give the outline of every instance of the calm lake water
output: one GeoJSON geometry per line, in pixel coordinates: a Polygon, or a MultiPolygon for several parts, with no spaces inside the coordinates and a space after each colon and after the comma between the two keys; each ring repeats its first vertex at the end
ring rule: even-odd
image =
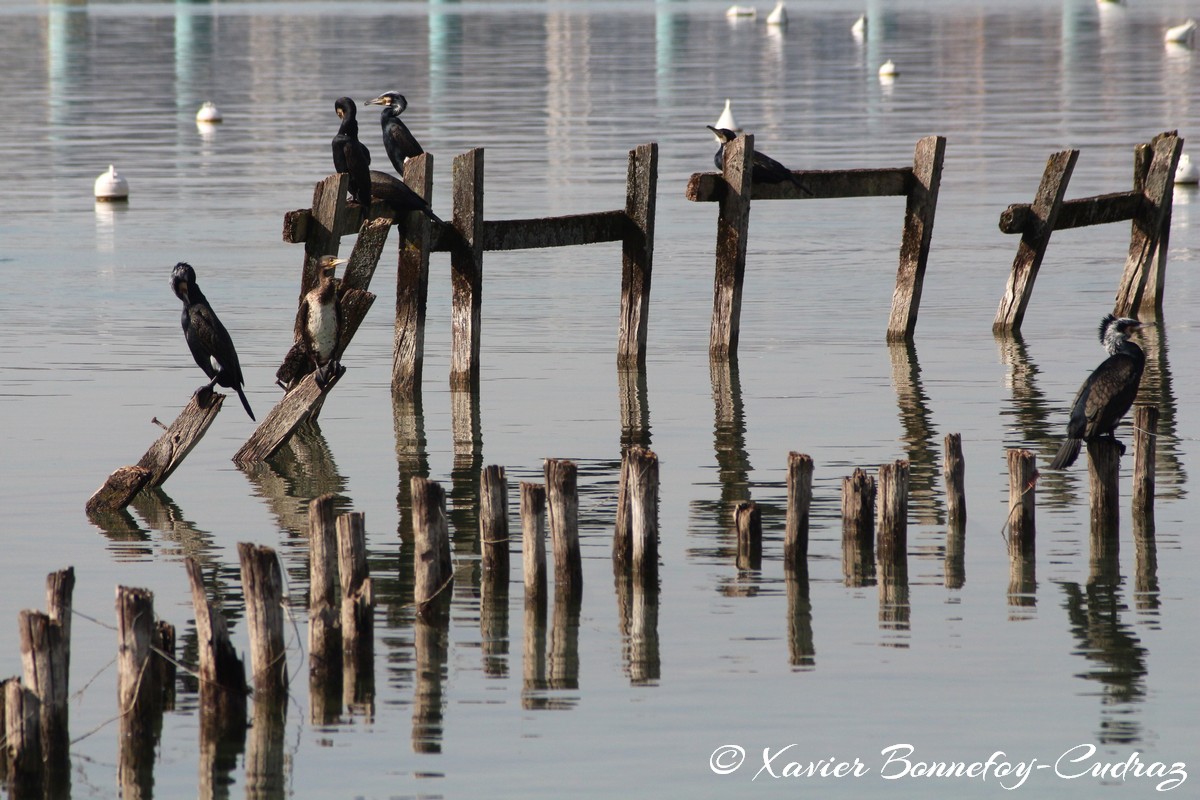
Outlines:
{"type": "MultiPolygon", "coordinates": [[[[1037,762],[1022,789],[1037,797],[1151,797],[1162,779],[1086,772],[1097,764],[1181,763],[1189,778],[1174,794],[1193,797],[1200,767],[1197,502],[1190,486],[1200,427],[1197,189],[1176,188],[1164,316],[1144,341],[1152,357],[1141,399],[1161,408],[1155,546],[1135,548],[1128,494],[1132,458],[1123,460],[1121,551],[1114,581],[1090,562],[1086,466],[1040,479],[1035,584],[1010,592],[1005,448],[1030,447],[1048,462],[1078,383],[1102,357],[1094,329],[1111,305],[1129,243],[1127,224],[1055,234],[1019,339],[996,340],[990,327],[1018,241],[996,227],[1006,205],[1031,201],[1050,153],[1081,149],[1068,198],[1129,189],[1135,145],[1174,128],[1192,145],[1200,119],[1195,51],[1163,45],[1163,31],[1197,11],[1187,2],[790,2],[788,27],[725,18],[725,3],[44,2],[0,4],[0,186],[0,433],[4,464],[0,674],[20,673],[16,613],[44,605],[44,575],[71,564],[76,570],[71,716],[73,797],[111,797],[118,791],[112,590],[118,583],[153,589],[157,614],[179,627],[184,662],[195,663],[195,633],[182,558],[197,557],[231,617],[235,646],[247,648],[235,544],[245,540],[278,548],[288,577],[293,694],[272,796],[319,797],[846,797],[999,797],[1020,778],[915,778],[891,746],[912,745],[909,761],[1037,762]],[[609,553],[624,422],[615,360],[620,246],[486,255],[481,385],[475,443],[457,441],[449,385],[449,258],[433,257],[421,408],[394,411],[389,391],[394,291],[390,245],[372,288],[379,298],[343,361],[349,370],[295,455],[245,472],[229,459],[255,428],[233,402],[159,495],[138,499],[124,520],[98,527],[82,507],[112,469],[136,461],[202,380],[184,345],[168,275],[187,260],[236,341],[258,419],[279,399],[272,374],[290,344],[302,248],[280,241],[283,213],[309,206],[313,184],[329,173],[334,99],[347,94],[362,102],[392,88],[408,96],[407,122],[435,158],[434,209],[448,219],[451,158],[473,147],[486,147],[486,216],[497,219],[621,208],[628,150],[654,140],[661,152],[643,439],[661,456],[661,589],[630,625],[613,585],[609,553]],[[727,99],[759,148],[796,169],[908,166],[917,139],[939,133],[949,143],[915,344],[884,343],[904,205],[902,198],[754,204],[738,361],[712,369],[707,356],[716,208],[683,199],[688,175],[712,169],[711,125],[727,99]],[[503,635],[481,634],[475,487],[482,464],[506,466],[515,531],[518,480],[538,480],[547,456],[578,460],[585,587],[577,626],[553,626],[531,658],[516,556],[503,635]],[[313,724],[307,690],[305,504],[326,490],[365,515],[377,601],[374,694],[330,724],[313,724]],[[839,495],[842,476],[911,458],[908,582],[898,598],[843,580],[839,495]],[[415,636],[407,485],[416,473],[447,486],[457,572],[450,627],[431,649],[415,636]],[[807,602],[781,566],[787,451],[808,452],[816,463],[807,602]],[[949,574],[940,449],[947,433],[961,432],[967,465],[968,520],[961,578],[949,574]],[[751,497],[764,509],[763,567],[739,572],[729,529],[732,504],[751,497]],[[860,777],[771,778],[764,747],[778,775],[788,761],[862,762],[860,777]],[[94,204],[91,182],[112,163],[131,183],[128,205],[94,204]],[[216,129],[198,130],[193,114],[211,98],[226,116],[216,129]],[[890,58],[901,74],[887,85],[875,73],[890,58]],[[849,27],[865,10],[869,34],[856,41],[849,27]]],[[[194,796],[200,771],[195,681],[181,678],[176,709],[166,714],[153,781],[158,797],[194,796]]],[[[363,110],[363,138],[386,169],[374,108],[363,110]]],[[[221,792],[248,793],[240,758],[221,792]]]]}

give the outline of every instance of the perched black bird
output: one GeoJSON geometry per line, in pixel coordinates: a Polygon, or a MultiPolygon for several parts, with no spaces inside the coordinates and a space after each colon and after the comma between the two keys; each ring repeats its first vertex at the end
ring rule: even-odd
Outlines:
{"type": "Polygon", "coordinates": [[[332,140],[332,154],[335,171],[339,173],[350,173],[349,190],[352,199],[362,207],[364,215],[368,217],[372,199],[369,167],[371,158],[368,148],[359,141],[355,102],[350,97],[341,97],[335,103],[335,110],[341,122],[338,132],[332,140]]]}
{"type": "MultiPolygon", "coordinates": [[[[756,148],[753,155],[753,163],[752,178],[753,182],[774,184],[789,181],[807,196],[812,194],[794,173],[782,164],[761,152],[756,148]]],[[[737,138],[737,134],[733,131],[725,128],[717,128],[711,125],[707,127],[722,141],[720,146],[714,155],[714,164],[718,170],[724,170],[724,161],[725,145],[737,138]]]]}
{"type": "Polygon", "coordinates": [[[369,170],[372,192],[374,198],[389,205],[399,217],[410,211],[420,211],[433,221],[439,223],[443,222],[433,211],[428,202],[401,180],[389,174],[375,170],[369,170]]]}
{"type": "Polygon", "coordinates": [[[315,370],[318,386],[323,387],[332,374],[340,373],[341,367],[333,358],[342,327],[342,318],[339,303],[339,286],[334,277],[338,265],[345,264],[347,260],[327,255],[321,257],[319,264],[319,283],[302,298],[296,315],[295,330],[297,340],[303,342],[315,370]]]}
{"type": "Polygon", "coordinates": [[[407,99],[397,92],[387,92],[365,104],[383,106],[380,117],[384,147],[390,160],[398,174],[403,175],[403,169],[406,159],[422,154],[424,150],[403,121],[400,116],[407,107],[407,99]]]}
{"type": "Polygon", "coordinates": [[[237,354],[230,335],[213,310],[197,284],[194,268],[186,263],[180,262],[175,265],[172,275],[172,290],[183,303],[181,322],[186,341],[196,363],[212,380],[198,391],[211,390],[214,384],[235,390],[250,418],[255,419],[242,387],[244,382],[237,354]]]}
{"type": "Polygon", "coordinates": [[[1125,447],[1115,439],[1114,429],[1132,405],[1138,390],[1145,363],[1145,355],[1138,345],[1129,340],[1129,335],[1143,326],[1138,320],[1130,318],[1118,318],[1110,314],[1102,319],[1099,329],[1099,338],[1109,355],[1082,384],[1073,402],[1067,432],[1068,436],[1050,465],[1050,469],[1064,469],[1072,465],[1078,456],[1082,442],[1107,437],[1116,441],[1123,454],[1125,447]]]}

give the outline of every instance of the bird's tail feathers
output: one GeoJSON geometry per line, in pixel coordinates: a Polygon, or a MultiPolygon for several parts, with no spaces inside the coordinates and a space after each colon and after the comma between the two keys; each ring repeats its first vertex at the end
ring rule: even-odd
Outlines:
{"type": "Polygon", "coordinates": [[[1062,445],[1048,468],[1058,470],[1065,469],[1071,466],[1076,460],[1079,454],[1082,443],[1082,439],[1068,438],[1062,445]]]}
{"type": "Polygon", "coordinates": [[[251,420],[256,422],[256,419],[252,411],[247,398],[242,388],[239,386],[235,387],[240,400],[251,420]]]}

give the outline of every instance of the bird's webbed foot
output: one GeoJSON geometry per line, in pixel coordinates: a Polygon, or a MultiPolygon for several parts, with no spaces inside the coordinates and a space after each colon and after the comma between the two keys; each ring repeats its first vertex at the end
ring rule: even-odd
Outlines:
{"type": "Polygon", "coordinates": [[[332,381],[340,378],[345,371],[345,367],[341,365],[340,361],[334,361],[332,360],[320,366],[315,371],[315,380],[319,388],[323,390],[332,381]]]}

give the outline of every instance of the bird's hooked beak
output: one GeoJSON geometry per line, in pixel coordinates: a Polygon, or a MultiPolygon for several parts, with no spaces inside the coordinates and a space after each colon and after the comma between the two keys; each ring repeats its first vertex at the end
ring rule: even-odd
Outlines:
{"type": "Polygon", "coordinates": [[[713,132],[716,137],[723,143],[727,143],[737,136],[731,131],[710,125],[706,125],[706,128],[713,132]]]}
{"type": "Polygon", "coordinates": [[[380,96],[364,103],[364,105],[390,105],[390,100],[384,96],[380,96]]]}
{"type": "Polygon", "coordinates": [[[328,277],[333,277],[336,273],[336,268],[349,262],[347,258],[335,258],[324,262],[322,272],[323,276],[328,277]]]}

